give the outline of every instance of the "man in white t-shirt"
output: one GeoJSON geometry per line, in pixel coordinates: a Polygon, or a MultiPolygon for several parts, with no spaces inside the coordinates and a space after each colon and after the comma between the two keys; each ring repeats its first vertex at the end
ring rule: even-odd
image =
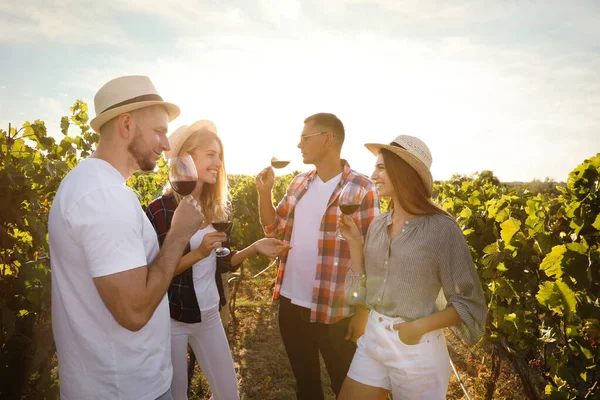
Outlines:
{"type": "Polygon", "coordinates": [[[352,307],[345,301],[344,288],[345,277],[350,267],[350,255],[348,245],[335,235],[337,221],[340,215],[339,197],[343,187],[348,184],[354,191],[366,193],[352,215],[364,238],[370,223],[379,212],[379,202],[375,186],[367,177],[352,170],[347,162],[340,157],[345,134],[342,122],[333,114],[319,113],[305,119],[298,147],[302,153],[304,164],[315,164],[315,170],[295,176],[287,190],[285,196],[275,209],[272,203],[273,171],[270,167],[262,171],[257,177],[256,182],[260,200],[260,219],[267,236],[281,235],[291,245],[291,251],[281,256],[274,297],[280,299],[279,314],[279,327],[285,349],[297,382],[297,398],[311,400],[324,399],[320,377],[319,352],[323,357],[331,382],[332,391],[337,395],[351,363],[356,347],[355,343],[364,331],[367,315],[366,309],[352,307]]]}
{"type": "Polygon", "coordinates": [[[52,323],[58,358],[61,400],[100,399],[141,400],[170,399],[171,370],[169,313],[166,293],[180,258],[190,238],[202,222],[203,216],[198,205],[188,201],[181,202],[174,215],[171,228],[160,251],[154,229],[146,217],[135,193],[125,185],[126,179],[138,170],[153,171],[162,152],[170,149],[167,137],[168,123],[179,115],[179,108],[162,100],[149,78],[142,76],[125,76],[109,81],[99,90],[94,99],[96,114],[90,125],[101,136],[97,148],[92,156],[80,162],[62,181],[52,205],[49,217],[49,235],[52,281],[52,323]]]}

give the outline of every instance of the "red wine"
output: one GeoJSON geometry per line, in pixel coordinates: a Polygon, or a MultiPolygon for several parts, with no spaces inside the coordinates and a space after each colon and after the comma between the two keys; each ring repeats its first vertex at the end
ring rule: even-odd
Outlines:
{"type": "Polygon", "coordinates": [[[272,168],[281,169],[287,166],[290,162],[291,161],[284,161],[276,160],[278,161],[272,160],[271,163],[272,168]]]}
{"type": "Polygon", "coordinates": [[[233,223],[234,222],[228,221],[219,221],[217,222],[213,222],[212,224],[215,229],[219,232],[225,232],[229,230],[232,227],[233,223]]]}
{"type": "Polygon", "coordinates": [[[196,181],[192,181],[186,180],[188,181],[173,181],[172,180],[171,185],[174,191],[183,196],[186,196],[192,193],[193,189],[194,190],[196,185],[196,181]]]}
{"type": "Polygon", "coordinates": [[[339,206],[343,214],[348,215],[352,214],[357,211],[360,206],[360,204],[355,204],[349,203],[351,204],[340,204],[339,206]]]}

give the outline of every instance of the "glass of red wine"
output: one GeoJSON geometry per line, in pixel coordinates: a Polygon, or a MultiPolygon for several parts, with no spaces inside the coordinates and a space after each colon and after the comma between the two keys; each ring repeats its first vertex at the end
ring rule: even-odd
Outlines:
{"type": "MultiPolygon", "coordinates": [[[[359,185],[355,184],[349,182],[343,187],[338,200],[339,208],[343,214],[349,216],[355,213],[359,208],[367,192],[365,188],[359,185]]],[[[335,233],[338,239],[345,240],[337,229],[335,233]]]]}
{"type": "Polygon", "coordinates": [[[183,196],[186,196],[192,193],[196,186],[198,176],[194,161],[190,155],[184,152],[182,155],[173,157],[170,159],[169,178],[170,184],[174,191],[183,196]]]}
{"type": "MultiPolygon", "coordinates": [[[[212,225],[216,231],[220,232],[224,232],[227,233],[231,229],[233,225],[233,221],[215,221],[217,222],[212,222],[212,225]]],[[[230,250],[226,247],[220,246],[215,250],[217,257],[224,257],[230,254],[230,250]]]]}

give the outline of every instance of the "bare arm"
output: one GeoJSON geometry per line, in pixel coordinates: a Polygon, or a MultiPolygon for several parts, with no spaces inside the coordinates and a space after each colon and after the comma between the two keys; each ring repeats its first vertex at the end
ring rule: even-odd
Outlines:
{"type": "MultiPolygon", "coordinates": [[[[101,298],[117,322],[126,329],[133,331],[141,330],[150,319],[165,295],[180,261],[181,256],[190,238],[204,218],[198,206],[186,200],[181,202],[174,214],[170,231],[166,236],[161,249],[153,262],[148,265],[108,275],[95,277],[94,282],[101,298]]],[[[111,251],[110,247],[105,251],[111,251]]]]}
{"type": "Polygon", "coordinates": [[[460,317],[455,308],[451,305],[443,310],[432,314],[426,317],[408,322],[399,323],[394,325],[393,329],[398,331],[398,334],[401,341],[409,345],[414,345],[418,343],[423,335],[429,332],[456,325],[460,322],[460,317]]]}
{"type": "Polygon", "coordinates": [[[201,245],[184,255],[180,260],[174,274],[175,277],[199,261],[209,256],[213,249],[216,249],[227,237],[225,233],[219,232],[212,232],[204,235],[201,245]]]}
{"type": "Polygon", "coordinates": [[[268,167],[259,173],[256,178],[256,182],[259,199],[259,207],[260,221],[262,226],[266,226],[272,224],[276,216],[276,211],[272,203],[272,190],[274,183],[274,173],[272,168],[268,167]]]}
{"type": "Polygon", "coordinates": [[[242,263],[247,258],[254,255],[261,254],[273,259],[278,256],[283,252],[289,250],[290,246],[279,240],[274,238],[264,238],[255,242],[251,245],[233,255],[231,259],[231,265],[236,266],[242,263]]]}
{"type": "Polygon", "coordinates": [[[364,272],[364,262],[363,249],[362,236],[360,231],[353,219],[351,217],[341,214],[338,220],[338,227],[341,234],[347,242],[349,246],[351,258],[351,269],[356,275],[364,272]]]}
{"type": "Polygon", "coordinates": [[[180,258],[187,244],[185,238],[167,234],[163,246],[152,264],[110,275],[94,278],[94,282],[103,301],[119,324],[128,330],[137,331],[143,328],[149,320],[165,295],[169,286],[180,258]]]}
{"type": "Polygon", "coordinates": [[[254,255],[258,254],[258,252],[256,248],[256,242],[242,250],[235,253],[231,258],[231,264],[232,266],[236,266],[240,264],[247,258],[254,255]]]}

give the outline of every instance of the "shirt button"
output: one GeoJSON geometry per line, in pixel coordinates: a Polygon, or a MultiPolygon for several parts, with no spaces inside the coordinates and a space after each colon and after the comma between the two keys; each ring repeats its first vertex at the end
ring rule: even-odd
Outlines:
{"type": "Polygon", "coordinates": [[[381,298],[378,298],[378,301],[381,301],[381,298]]]}
{"type": "Polygon", "coordinates": [[[402,230],[403,234],[406,230],[404,227],[402,230]]]}
{"type": "Polygon", "coordinates": [[[409,223],[409,221],[405,221],[405,225],[408,225],[409,223]]]}
{"type": "Polygon", "coordinates": [[[383,318],[381,317],[379,317],[378,320],[379,322],[383,322],[383,318]]]}
{"type": "Polygon", "coordinates": [[[384,284],[386,281],[385,277],[383,280],[384,284]]]}
{"type": "Polygon", "coordinates": [[[335,263],[334,261],[334,266],[337,266],[338,264],[337,260],[335,263]]]}

